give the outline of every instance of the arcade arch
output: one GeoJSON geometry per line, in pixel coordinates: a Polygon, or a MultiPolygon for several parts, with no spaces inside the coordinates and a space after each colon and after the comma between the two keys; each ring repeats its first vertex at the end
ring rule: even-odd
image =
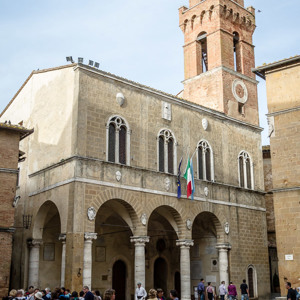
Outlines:
{"type": "Polygon", "coordinates": [[[92,247],[92,280],[91,284],[93,288],[103,290],[112,287],[116,290],[116,294],[123,299],[130,299],[130,293],[134,288],[132,277],[134,261],[134,246],[131,242],[131,238],[136,230],[137,216],[133,207],[124,200],[116,199],[111,199],[101,205],[97,213],[94,224],[95,228],[95,235],[92,247]],[[107,270],[106,275],[100,275],[99,270],[107,270]]]}
{"type": "Polygon", "coordinates": [[[198,214],[193,221],[192,232],[192,240],[194,241],[194,245],[191,250],[191,280],[192,286],[197,286],[197,281],[198,283],[202,277],[207,281],[211,281],[213,285],[217,285],[220,281],[225,280],[226,284],[228,284],[228,251],[230,248],[229,244],[225,242],[224,232],[222,228],[220,220],[211,212],[206,211],[198,214]]]}
{"type": "Polygon", "coordinates": [[[64,270],[65,266],[64,261],[62,261],[64,246],[61,241],[62,237],[61,232],[61,217],[58,209],[55,203],[51,201],[45,201],[39,209],[34,219],[33,226],[32,239],[28,240],[29,252],[29,265],[28,284],[36,286],[58,286],[64,283],[64,270]]]}
{"type": "Polygon", "coordinates": [[[149,266],[149,277],[146,272],[146,282],[149,287],[161,288],[165,291],[174,288],[174,282],[175,274],[180,268],[180,249],[175,243],[183,236],[182,227],[182,219],[179,213],[172,207],[164,205],[158,207],[153,210],[149,218],[147,235],[149,236],[149,242],[146,246],[146,261],[149,266]]]}

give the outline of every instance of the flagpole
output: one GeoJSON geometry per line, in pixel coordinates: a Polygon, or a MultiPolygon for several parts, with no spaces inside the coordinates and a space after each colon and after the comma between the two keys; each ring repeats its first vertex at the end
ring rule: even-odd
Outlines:
{"type": "Polygon", "coordinates": [[[194,152],[191,157],[192,160],[193,158],[193,157],[195,154],[198,148],[199,147],[196,147],[194,152]]]}

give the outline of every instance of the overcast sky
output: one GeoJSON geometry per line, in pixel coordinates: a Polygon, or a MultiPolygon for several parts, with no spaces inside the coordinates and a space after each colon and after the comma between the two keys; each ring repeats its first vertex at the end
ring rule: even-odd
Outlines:
{"type": "MultiPolygon", "coordinates": [[[[66,64],[65,56],[72,55],[77,61],[77,57],[84,57],[86,64],[89,59],[99,62],[101,69],[175,95],[182,90],[183,70],[183,35],[178,25],[178,8],[183,5],[188,6],[188,0],[111,0],[107,1],[99,0],[0,0],[0,27],[1,55],[2,59],[0,67],[0,111],[2,111],[26,79],[32,70],[47,68],[66,64]]],[[[262,12],[256,14],[257,27],[254,36],[256,66],[268,63],[299,54],[300,40],[300,0],[245,0],[246,7],[251,5],[262,12]]],[[[265,113],[267,113],[265,83],[258,78],[260,82],[258,86],[261,126],[267,128],[265,113]]],[[[267,129],[263,133],[263,144],[269,144],[267,129]]]]}

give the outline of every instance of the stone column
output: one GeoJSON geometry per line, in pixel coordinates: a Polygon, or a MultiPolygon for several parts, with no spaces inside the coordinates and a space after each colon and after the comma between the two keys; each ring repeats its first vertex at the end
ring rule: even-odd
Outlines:
{"type": "Polygon", "coordinates": [[[92,276],[92,241],[93,239],[97,239],[97,233],[85,233],[84,236],[85,240],[84,242],[83,271],[83,285],[85,285],[89,287],[91,290],[92,276]]]}
{"type": "Polygon", "coordinates": [[[60,286],[63,287],[65,286],[65,267],[66,261],[65,263],[66,255],[66,234],[60,234],[59,239],[60,240],[62,241],[62,249],[61,266],[61,282],[60,286]]]}
{"type": "Polygon", "coordinates": [[[231,247],[230,244],[226,243],[224,244],[219,244],[215,247],[218,249],[219,253],[219,270],[220,282],[225,281],[225,285],[228,286],[229,282],[228,265],[228,250],[232,248],[231,247]]]}
{"type": "Polygon", "coordinates": [[[145,280],[145,244],[150,241],[148,236],[133,236],[130,239],[131,243],[135,243],[135,261],[134,265],[135,279],[135,288],[137,284],[140,281],[144,287],[146,285],[145,280]]]}
{"type": "Polygon", "coordinates": [[[40,239],[35,239],[37,240],[32,240],[28,242],[28,245],[30,249],[29,258],[29,267],[28,282],[28,286],[32,285],[35,287],[39,286],[39,273],[40,245],[42,244],[42,240],[40,239]]]}
{"type": "Polygon", "coordinates": [[[190,247],[194,245],[193,240],[177,240],[176,243],[177,246],[180,246],[180,266],[181,286],[181,300],[190,300],[191,298],[191,290],[190,269],[190,247]]]}

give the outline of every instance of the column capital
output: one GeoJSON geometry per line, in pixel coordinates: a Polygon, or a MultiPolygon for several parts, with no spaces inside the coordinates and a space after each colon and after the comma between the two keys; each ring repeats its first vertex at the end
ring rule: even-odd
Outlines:
{"type": "Polygon", "coordinates": [[[91,240],[97,239],[97,233],[85,232],[84,237],[86,241],[88,240],[93,241],[91,240]]]}
{"type": "Polygon", "coordinates": [[[150,238],[148,237],[150,236],[131,236],[130,238],[130,242],[135,243],[135,245],[140,245],[145,246],[145,243],[148,243],[150,238]]]}
{"type": "Polygon", "coordinates": [[[231,249],[231,245],[228,243],[221,243],[223,244],[218,244],[216,245],[216,249],[221,250],[225,250],[227,251],[231,249]]]}
{"type": "Polygon", "coordinates": [[[189,248],[194,245],[194,241],[192,240],[185,239],[181,240],[177,240],[176,242],[176,246],[180,246],[182,248],[189,248]]]}
{"type": "Polygon", "coordinates": [[[41,239],[35,239],[27,241],[28,246],[31,247],[37,247],[37,248],[41,246],[43,244],[43,240],[41,239]]]}
{"type": "Polygon", "coordinates": [[[60,234],[58,239],[62,241],[63,242],[67,241],[66,240],[66,234],[64,233],[62,233],[60,234]]]}

